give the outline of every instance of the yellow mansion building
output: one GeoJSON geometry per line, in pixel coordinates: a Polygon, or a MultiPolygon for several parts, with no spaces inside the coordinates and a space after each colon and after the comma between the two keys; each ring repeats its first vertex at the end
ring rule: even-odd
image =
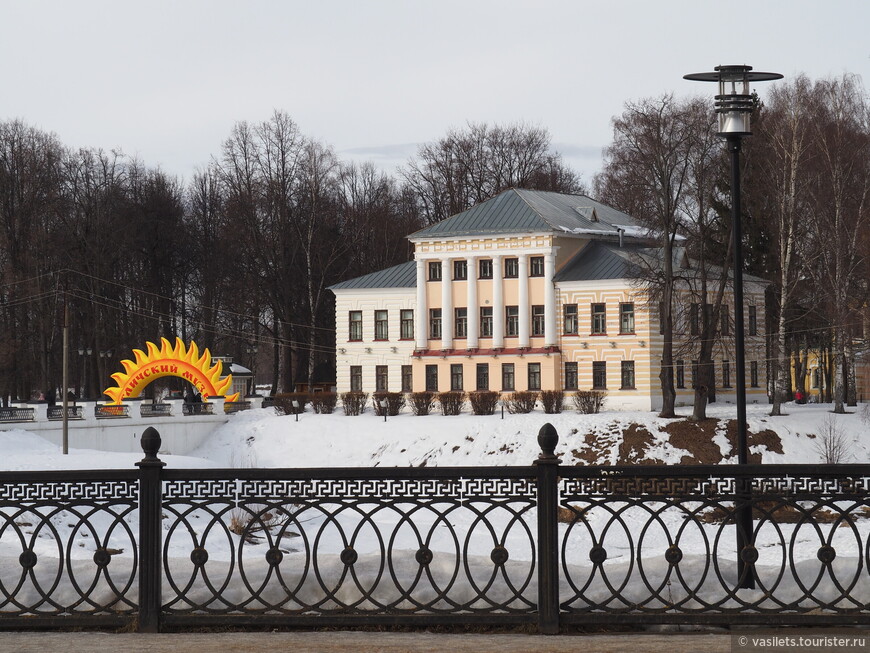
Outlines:
{"type": "MultiPolygon", "coordinates": [[[[337,391],[393,392],[493,390],[497,391],[601,389],[607,392],[607,408],[653,410],[661,405],[659,379],[661,343],[658,318],[637,279],[638,261],[654,261],[657,253],[631,216],[584,196],[511,189],[470,209],[408,236],[415,249],[413,261],[331,286],[336,298],[337,391]]],[[[747,398],[750,403],[766,401],[764,354],[764,281],[746,275],[745,288],[747,398]]],[[[678,300],[675,358],[678,404],[692,404],[693,336],[696,332],[699,309],[687,287],[678,300]]],[[[733,372],[728,309],[723,318],[716,356],[717,401],[734,401],[733,372]]],[[[691,263],[680,250],[677,266],[690,271],[691,263]]]]}

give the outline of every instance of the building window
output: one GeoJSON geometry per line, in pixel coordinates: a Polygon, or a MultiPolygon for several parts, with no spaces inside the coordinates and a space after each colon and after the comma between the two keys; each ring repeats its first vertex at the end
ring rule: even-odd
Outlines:
{"type": "Polygon", "coordinates": [[[362,311],[349,311],[349,341],[362,341],[362,311]]]}
{"type": "Polygon", "coordinates": [[[374,313],[375,340],[388,340],[388,310],[376,310],[374,313]]]}
{"type": "Polygon", "coordinates": [[[544,277],[544,256],[534,256],[530,258],[530,269],[529,273],[530,277],[544,277]]]}
{"type": "Polygon", "coordinates": [[[592,364],[592,383],[593,389],[606,389],[606,361],[594,361],[592,364]]]}
{"type": "Polygon", "coordinates": [[[689,318],[690,335],[699,335],[700,331],[699,314],[700,307],[698,303],[693,303],[690,305],[689,318]]]}
{"type": "Polygon", "coordinates": [[[820,388],[821,382],[821,368],[813,368],[811,372],[811,386],[814,390],[820,388]]]}
{"type": "MultiPolygon", "coordinates": [[[[750,383],[751,387],[759,387],[758,361],[750,361],[750,383]]],[[[819,370],[817,369],[814,371],[818,372],[819,370]]]]}
{"type": "Polygon", "coordinates": [[[451,364],[450,369],[451,391],[463,391],[463,364],[451,364]]]}
{"type": "Polygon", "coordinates": [[[577,362],[566,362],[564,366],[564,386],[565,390],[578,390],[578,366],[577,362]]]}
{"type": "Polygon", "coordinates": [[[519,332],[518,328],[519,324],[519,310],[518,306],[506,306],[506,323],[505,336],[518,336],[519,332]]]}
{"type": "Polygon", "coordinates": [[[620,303],[620,334],[635,334],[635,321],[634,302],[630,303],[620,303]]]}
{"type": "Polygon", "coordinates": [[[677,388],[685,388],[685,365],[684,360],[681,359],[676,361],[676,379],[675,383],[677,388]]]}
{"type": "Polygon", "coordinates": [[[410,340],[414,338],[414,325],[413,310],[409,309],[402,309],[400,312],[400,336],[402,340],[410,340]]]}
{"type": "Polygon", "coordinates": [[[730,334],[730,315],[729,306],[722,304],[721,309],[720,317],[721,325],[720,329],[721,335],[726,336],[730,334]]]}
{"type": "Polygon", "coordinates": [[[454,309],[454,330],[456,338],[463,338],[467,337],[467,307],[459,307],[454,309]]]}
{"type": "Polygon", "coordinates": [[[543,336],[545,331],[545,311],[543,305],[532,305],[532,336],[543,336]]]}
{"type": "Polygon", "coordinates": [[[362,392],[362,366],[350,366],[350,390],[353,392],[362,392]]]}
{"type": "Polygon", "coordinates": [[[565,335],[577,335],[579,331],[578,314],[577,304],[566,304],[563,308],[563,330],[565,335]]]}
{"type": "Polygon", "coordinates": [[[621,361],[621,389],[635,389],[635,365],[634,361],[621,361]]]}
{"type": "Polygon", "coordinates": [[[726,360],[722,364],[722,383],[724,388],[731,388],[731,380],[730,361],[726,360]]]}
{"type": "Polygon", "coordinates": [[[604,303],[595,303],[591,305],[591,333],[597,335],[606,334],[606,309],[604,303]]]}
{"type": "Polygon", "coordinates": [[[442,312],[440,308],[434,308],[429,310],[429,323],[430,339],[436,339],[441,337],[442,329],[441,330],[442,320],[442,312]]]}
{"type": "Polygon", "coordinates": [[[513,363],[504,363],[502,366],[502,391],[514,391],[515,387],[515,372],[513,363]]]}
{"type": "Polygon", "coordinates": [[[528,363],[528,390],[533,391],[537,391],[541,389],[541,363],[528,363]]]}
{"type": "Polygon", "coordinates": [[[384,365],[379,365],[375,367],[375,390],[378,392],[386,392],[388,389],[388,366],[384,365]]]}
{"type": "Polygon", "coordinates": [[[492,337],[493,331],[493,308],[490,306],[482,306],[480,309],[480,337],[492,337]]]}
{"type": "Polygon", "coordinates": [[[493,261],[490,259],[482,259],[479,263],[479,279],[493,279],[493,261]]]}
{"type": "Polygon", "coordinates": [[[467,260],[455,260],[453,263],[453,274],[454,280],[467,280],[467,260]]]}
{"type": "Polygon", "coordinates": [[[429,281],[442,281],[442,266],[440,261],[430,261],[428,264],[428,277],[429,281]]]}
{"type": "Polygon", "coordinates": [[[412,365],[401,365],[401,391],[404,393],[412,392],[413,384],[412,365]]]}
{"type": "Polygon", "coordinates": [[[519,274],[519,263],[517,258],[505,258],[504,261],[504,278],[517,278],[519,274]]]}
{"type": "Polygon", "coordinates": [[[426,365],[425,370],[425,388],[427,392],[438,392],[438,365],[426,365]]]}
{"type": "Polygon", "coordinates": [[[478,363],[476,366],[476,391],[485,391],[489,390],[489,363],[478,363]]]}
{"type": "Polygon", "coordinates": [[[755,305],[748,305],[748,335],[753,336],[757,335],[758,331],[757,316],[757,309],[755,305]]]}

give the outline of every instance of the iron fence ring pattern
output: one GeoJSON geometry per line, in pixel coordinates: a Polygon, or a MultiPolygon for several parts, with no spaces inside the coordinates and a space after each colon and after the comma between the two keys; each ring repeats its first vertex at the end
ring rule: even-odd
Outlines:
{"type": "Polygon", "coordinates": [[[868,607],[868,517],[868,479],[813,476],[751,479],[751,494],[747,504],[753,511],[753,530],[747,546],[738,553],[732,547],[740,496],[721,489],[738,487],[731,480],[704,476],[677,479],[632,476],[631,470],[623,470],[624,476],[595,478],[586,469],[575,473],[568,469],[563,475],[561,502],[571,515],[562,540],[561,569],[571,595],[562,595],[562,607],[575,622],[612,614],[639,613],[659,617],[754,614],[773,616],[823,614],[844,616],[866,614],[868,607]],[[740,555],[754,568],[755,589],[741,589],[733,573],[735,555],[740,555]],[[621,564],[611,560],[608,552],[621,538],[631,553],[621,564]],[[631,592],[624,593],[625,584],[611,583],[611,575],[623,579],[634,575],[631,592]],[[589,565],[577,565],[578,551],[588,551],[589,565]],[[658,545],[648,552],[647,537],[658,545]],[[601,598],[602,586],[609,595],[601,598]],[[691,565],[689,574],[682,568],[691,565]]]}
{"type": "Polygon", "coordinates": [[[34,472],[15,482],[0,483],[0,551],[17,551],[17,565],[5,565],[6,573],[0,575],[0,617],[82,617],[132,615],[137,610],[136,591],[138,560],[137,538],[131,526],[136,520],[137,483],[134,474],[126,474],[127,479],[110,479],[105,473],[55,472],[34,472]]]}
{"type": "MultiPolygon", "coordinates": [[[[527,480],[522,480],[522,497],[468,497],[466,484],[452,479],[432,484],[435,489],[453,490],[454,496],[425,498],[419,493],[409,498],[394,490],[409,488],[405,478],[383,498],[375,500],[369,484],[350,483],[365,496],[349,497],[349,492],[313,479],[306,488],[294,479],[285,485],[239,482],[242,488],[268,489],[267,495],[259,492],[218,502],[182,496],[178,488],[167,488],[164,510],[175,519],[164,540],[165,571],[173,594],[163,606],[174,615],[201,611],[235,613],[242,611],[289,614],[387,611],[395,614],[512,611],[533,611],[535,601],[522,595],[531,589],[534,570],[534,538],[524,514],[533,507],[527,480]],[[221,566],[222,580],[210,583],[200,567],[179,571],[179,536],[194,547],[205,546],[208,532],[218,532],[221,548],[229,548],[234,563],[221,566]],[[508,569],[508,537],[525,543],[526,567],[516,582],[508,569]],[[469,557],[479,558],[483,541],[492,566],[483,579],[477,578],[481,566],[468,564],[469,557]],[[235,574],[234,585],[245,587],[247,595],[231,601],[219,598],[235,574]],[[492,600],[487,593],[497,583],[511,596],[507,602],[492,600]],[[282,550],[280,544],[291,531],[299,543],[295,550],[282,550]],[[238,530],[227,527],[229,511],[237,511],[238,530]],[[460,574],[468,596],[455,598],[460,574]],[[492,526],[494,512],[505,513],[498,530],[492,526]],[[203,598],[192,597],[198,576],[206,587],[197,591],[203,598]],[[504,551],[504,560],[493,559],[493,551],[504,551]],[[446,575],[433,569],[436,563],[448,569],[446,575]],[[281,591],[276,593],[268,578],[273,577],[281,591]],[[366,564],[365,575],[358,575],[357,565],[366,564]],[[464,518],[462,533],[453,523],[464,518]],[[313,598],[309,577],[318,589],[313,598]],[[281,526],[267,527],[276,517],[281,526]],[[370,550],[360,550],[360,541],[370,550]],[[295,565],[291,573],[285,567],[295,565]]],[[[509,479],[495,479],[492,486],[500,492],[513,486],[509,479]]]]}

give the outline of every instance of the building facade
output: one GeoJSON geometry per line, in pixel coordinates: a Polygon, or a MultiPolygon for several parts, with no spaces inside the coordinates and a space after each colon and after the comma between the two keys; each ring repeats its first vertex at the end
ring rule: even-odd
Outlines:
{"type": "MultiPolygon", "coordinates": [[[[337,390],[373,392],[566,390],[595,389],[606,391],[609,408],[652,410],[660,406],[659,368],[662,341],[657,315],[637,279],[639,262],[655,262],[656,251],[630,216],[583,196],[511,189],[466,211],[408,236],[414,247],[414,261],[332,286],[336,299],[337,390]]],[[[749,277],[744,290],[747,303],[747,395],[750,402],[766,398],[763,360],[764,282],[749,277]]],[[[686,304],[685,319],[680,321],[677,368],[678,402],[689,404],[693,401],[691,351],[698,309],[687,288],[676,301],[686,304]]],[[[723,319],[717,365],[718,400],[733,400],[733,376],[727,319],[723,319]]]]}

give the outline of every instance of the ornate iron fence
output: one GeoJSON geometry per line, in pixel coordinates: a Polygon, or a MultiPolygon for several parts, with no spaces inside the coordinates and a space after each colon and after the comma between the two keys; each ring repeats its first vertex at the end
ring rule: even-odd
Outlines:
{"type": "Polygon", "coordinates": [[[124,404],[96,404],[94,407],[94,413],[96,418],[103,419],[128,418],[130,405],[124,404]]]}
{"type": "Polygon", "coordinates": [[[213,404],[205,402],[197,402],[195,403],[186,403],[182,404],[182,413],[184,416],[203,415],[213,415],[213,404]]]}
{"type": "Polygon", "coordinates": [[[562,467],[555,455],[556,432],[547,424],[539,436],[543,452],[533,466],[480,468],[166,470],[156,455],[160,436],[150,428],[141,437],[146,454],[138,472],[37,472],[0,474],[0,628],[65,625],[117,625],[135,620],[140,631],[157,631],[161,625],[189,625],[536,624],[541,632],[554,633],[563,625],[587,623],[705,623],[832,624],[865,623],[870,615],[870,505],[870,465],[830,466],[562,467]],[[744,550],[736,551],[737,512],[748,505],[753,511],[753,531],[744,550]],[[750,574],[756,588],[740,588],[737,559],[742,574],[750,574]]]}
{"type": "Polygon", "coordinates": [[[172,416],[172,405],[168,403],[142,403],[140,406],[140,417],[168,417],[172,416]]]}
{"type": "MultiPolygon", "coordinates": [[[[82,406],[67,405],[67,419],[74,420],[79,420],[84,419],[83,410],[82,406]]],[[[47,412],[47,418],[53,421],[62,420],[64,416],[64,410],[62,405],[58,406],[48,407],[47,412]]]]}
{"type": "Polygon", "coordinates": [[[30,421],[34,421],[34,408],[30,407],[0,407],[0,422],[5,423],[30,421]]]}

